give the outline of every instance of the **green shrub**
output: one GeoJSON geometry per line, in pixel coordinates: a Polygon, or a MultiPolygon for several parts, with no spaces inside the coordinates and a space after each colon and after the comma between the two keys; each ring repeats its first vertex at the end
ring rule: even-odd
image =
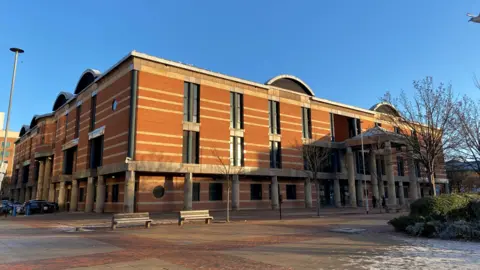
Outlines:
{"type": "Polygon", "coordinates": [[[467,208],[471,219],[473,220],[480,221],[480,200],[474,200],[470,202],[467,208]]]}
{"type": "Polygon", "coordinates": [[[415,224],[417,222],[417,218],[409,216],[402,216],[394,218],[387,223],[391,225],[396,229],[394,230],[398,231],[405,232],[407,226],[415,224]]]}
{"type": "Polygon", "coordinates": [[[466,195],[450,194],[446,194],[435,197],[425,197],[417,200],[411,204],[410,209],[410,216],[421,216],[430,217],[436,220],[446,220],[447,218],[462,219],[468,219],[467,211],[459,209],[466,208],[470,201],[474,200],[477,195],[466,195]]]}

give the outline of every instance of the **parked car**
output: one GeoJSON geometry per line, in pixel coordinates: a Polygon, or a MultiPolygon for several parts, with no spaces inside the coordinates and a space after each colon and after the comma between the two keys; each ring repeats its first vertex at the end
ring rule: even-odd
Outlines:
{"type": "Polygon", "coordinates": [[[23,212],[24,214],[28,206],[30,209],[30,214],[43,213],[52,213],[56,211],[56,209],[55,205],[46,201],[42,200],[31,200],[24,203],[23,208],[23,212]]]}

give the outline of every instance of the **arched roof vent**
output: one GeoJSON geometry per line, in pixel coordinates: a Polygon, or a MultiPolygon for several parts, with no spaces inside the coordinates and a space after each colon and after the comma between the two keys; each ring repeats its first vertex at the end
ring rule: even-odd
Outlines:
{"type": "Polygon", "coordinates": [[[23,125],[20,131],[19,136],[20,137],[22,137],[27,131],[28,133],[29,127],[28,125],[23,125]]]}
{"type": "Polygon", "coordinates": [[[300,79],[296,77],[291,75],[284,74],[275,77],[266,82],[266,85],[270,85],[289,90],[312,96],[314,96],[314,93],[308,85],[300,79]]]}
{"type": "Polygon", "coordinates": [[[378,112],[392,115],[396,116],[400,116],[400,112],[390,103],[386,102],[379,102],[371,107],[370,110],[378,112]]]}
{"type": "Polygon", "coordinates": [[[66,92],[60,92],[55,100],[52,111],[55,111],[68,101],[70,99],[73,97],[73,94],[66,92]]]}
{"type": "Polygon", "coordinates": [[[95,81],[95,79],[101,75],[101,72],[97,70],[93,69],[87,69],[82,73],[75,89],[74,94],[78,94],[84,89],[95,81]]]}

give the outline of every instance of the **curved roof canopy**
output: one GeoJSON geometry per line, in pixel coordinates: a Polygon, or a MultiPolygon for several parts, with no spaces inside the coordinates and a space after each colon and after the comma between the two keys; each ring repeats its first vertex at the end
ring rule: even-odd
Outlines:
{"type": "Polygon", "coordinates": [[[82,74],[79,80],[75,89],[74,94],[78,94],[84,89],[95,81],[95,79],[101,75],[100,71],[93,69],[86,69],[82,74]]]}
{"type": "Polygon", "coordinates": [[[314,93],[308,85],[300,79],[296,77],[291,75],[284,74],[275,77],[266,82],[267,85],[270,85],[289,90],[312,96],[314,96],[314,93]]]}
{"type": "Polygon", "coordinates": [[[68,101],[69,99],[73,97],[73,94],[66,92],[60,92],[55,100],[52,111],[55,111],[68,101]]]}
{"type": "Polygon", "coordinates": [[[37,119],[38,115],[34,115],[32,119],[30,124],[29,129],[32,129],[37,123],[37,119]]]}
{"type": "Polygon", "coordinates": [[[386,102],[379,102],[371,107],[370,110],[372,110],[378,112],[392,115],[396,116],[400,116],[400,112],[390,103],[386,102]]]}
{"type": "Polygon", "coordinates": [[[19,136],[20,137],[22,137],[27,131],[28,133],[29,127],[28,125],[23,125],[20,131],[19,136]]]}

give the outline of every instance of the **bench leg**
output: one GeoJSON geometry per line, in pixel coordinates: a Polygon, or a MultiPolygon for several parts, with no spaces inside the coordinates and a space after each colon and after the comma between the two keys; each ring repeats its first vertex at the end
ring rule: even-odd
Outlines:
{"type": "Polygon", "coordinates": [[[178,226],[182,226],[183,224],[183,220],[179,220],[178,222],[178,226]]]}
{"type": "Polygon", "coordinates": [[[205,219],[205,224],[210,224],[210,219],[205,219]]]}
{"type": "Polygon", "coordinates": [[[151,227],[151,223],[149,220],[147,223],[146,221],[145,228],[147,228],[147,229],[151,227]]]}
{"type": "Polygon", "coordinates": [[[116,229],[116,224],[112,224],[111,229],[114,230],[116,229]]]}

